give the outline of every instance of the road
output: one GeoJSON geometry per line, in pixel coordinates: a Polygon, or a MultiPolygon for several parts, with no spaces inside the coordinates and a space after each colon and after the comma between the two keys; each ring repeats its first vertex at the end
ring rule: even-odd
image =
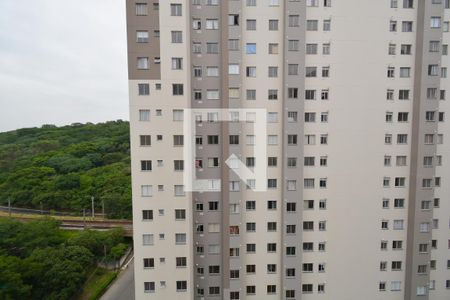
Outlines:
{"type": "Polygon", "coordinates": [[[121,272],[117,278],[105,293],[99,300],[135,300],[134,287],[134,259],[129,263],[127,268],[121,272]]]}

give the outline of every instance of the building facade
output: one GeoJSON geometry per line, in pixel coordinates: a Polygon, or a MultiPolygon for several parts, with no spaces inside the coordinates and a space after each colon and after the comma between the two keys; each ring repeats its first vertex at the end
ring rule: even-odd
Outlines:
{"type": "Polygon", "coordinates": [[[126,0],[127,15],[136,299],[322,299],[371,300],[450,299],[450,158],[447,134],[450,130],[447,118],[449,81],[447,77],[450,10],[449,0],[151,0],[126,0]],[[242,165],[250,172],[264,166],[264,180],[253,179],[262,174],[239,175],[242,165]],[[201,189],[192,188],[186,180],[186,172],[204,184],[201,189]],[[262,131],[264,156],[257,154],[262,131]],[[195,158],[186,157],[187,144],[193,148],[195,158]],[[257,111],[262,110],[265,120],[262,125],[257,111]],[[264,191],[254,189],[262,183],[264,191]]]}

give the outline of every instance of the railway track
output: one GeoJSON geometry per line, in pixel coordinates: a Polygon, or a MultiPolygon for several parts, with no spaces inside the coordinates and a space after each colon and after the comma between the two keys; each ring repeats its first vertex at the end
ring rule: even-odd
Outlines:
{"type": "Polygon", "coordinates": [[[3,212],[3,216],[9,216],[4,212],[11,212],[11,217],[25,222],[39,219],[39,216],[53,217],[61,222],[61,228],[68,230],[80,230],[84,229],[99,230],[101,231],[116,228],[124,228],[124,236],[132,236],[133,230],[132,221],[124,220],[98,219],[93,219],[89,217],[85,217],[85,218],[59,214],[55,215],[48,212],[43,212],[35,210],[16,208],[9,208],[4,206],[0,206],[0,212],[3,212]]]}

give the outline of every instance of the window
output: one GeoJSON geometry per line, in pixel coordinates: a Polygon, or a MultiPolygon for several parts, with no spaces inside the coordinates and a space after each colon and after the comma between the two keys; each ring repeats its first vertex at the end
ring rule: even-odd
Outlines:
{"type": "Polygon", "coordinates": [[[182,95],[184,94],[183,87],[184,87],[183,84],[172,84],[172,94],[175,95],[182,95]]]}
{"type": "Polygon", "coordinates": [[[278,113],[276,112],[268,112],[267,115],[267,122],[270,123],[277,123],[278,121],[278,113]]]}
{"type": "Polygon", "coordinates": [[[149,32],[147,31],[136,31],[136,42],[139,43],[148,43],[149,39],[149,32]]]}
{"type": "Polygon", "coordinates": [[[219,48],[218,43],[208,43],[210,42],[206,43],[207,49],[207,53],[210,54],[217,54],[219,52],[219,48]]]}
{"type": "Polygon", "coordinates": [[[410,95],[410,91],[408,90],[399,90],[399,100],[409,100],[410,95]]]}
{"type": "Polygon", "coordinates": [[[219,98],[219,91],[217,90],[207,90],[206,94],[206,98],[209,100],[218,100],[219,98]]]}
{"type": "Polygon", "coordinates": [[[401,281],[391,281],[391,291],[400,291],[401,289],[401,281]]]}
{"type": "Polygon", "coordinates": [[[306,23],[306,30],[309,31],[317,31],[318,29],[318,20],[307,20],[306,23]]]}
{"type": "Polygon", "coordinates": [[[400,70],[400,77],[403,78],[409,78],[410,76],[410,69],[412,68],[406,67],[401,67],[400,70]]]}
{"type": "Polygon", "coordinates": [[[276,43],[269,43],[268,53],[271,54],[278,54],[278,44],[276,43]]]}
{"type": "Polygon", "coordinates": [[[182,35],[182,31],[171,31],[171,37],[172,43],[181,43],[183,42],[182,35]]]}
{"type": "Polygon", "coordinates": [[[405,177],[396,177],[395,180],[395,187],[405,187],[406,179],[405,177]]]}
{"type": "Polygon", "coordinates": [[[428,99],[432,100],[437,99],[437,92],[438,92],[437,88],[427,88],[427,99],[428,99]]]}
{"type": "Polygon", "coordinates": [[[441,17],[431,17],[430,22],[430,28],[440,28],[441,26],[441,17]]]}
{"type": "Polygon", "coordinates": [[[288,51],[299,51],[299,40],[288,40],[288,51]]]}
{"type": "Polygon", "coordinates": [[[296,111],[288,111],[287,118],[288,118],[288,122],[297,122],[297,118],[298,114],[296,111]]]}
{"type": "Polygon", "coordinates": [[[323,20],[323,31],[330,31],[331,29],[331,20],[323,20]]]}
{"type": "Polygon", "coordinates": [[[219,68],[217,67],[212,67],[208,66],[207,69],[207,76],[210,77],[218,77],[219,75],[219,68]]]}
{"type": "Polygon", "coordinates": [[[143,245],[153,245],[154,241],[154,237],[153,234],[144,234],[142,235],[143,241],[143,245]]]}
{"type": "Polygon", "coordinates": [[[268,77],[278,77],[278,67],[269,66],[268,69],[268,77]]]}
{"type": "Polygon", "coordinates": [[[324,43],[322,46],[322,54],[325,55],[330,55],[330,44],[328,43],[324,43]]]}
{"type": "Polygon", "coordinates": [[[192,48],[192,52],[195,53],[200,53],[202,52],[202,48],[201,43],[195,42],[193,42],[192,48]]]}
{"type": "Polygon", "coordinates": [[[329,77],[330,69],[330,67],[322,67],[322,77],[325,78],[329,77]]]}
{"type": "Polygon", "coordinates": [[[148,14],[148,7],[146,3],[136,3],[135,6],[135,14],[138,16],[144,16],[148,14]]]}
{"type": "Polygon", "coordinates": [[[278,100],[278,90],[277,90],[272,89],[268,90],[268,99],[271,100],[278,100]]]}
{"type": "Polygon", "coordinates": [[[315,135],[314,135],[309,134],[304,136],[304,144],[307,145],[315,145],[315,135]]]}
{"type": "Polygon", "coordinates": [[[298,64],[288,64],[288,75],[298,75],[298,64]]]}
{"type": "Polygon", "coordinates": [[[182,16],[182,5],[180,4],[170,4],[171,12],[171,16],[182,16]]]}
{"type": "Polygon", "coordinates": [[[298,27],[299,25],[299,19],[300,21],[299,15],[289,15],[288,18],[288,26],[291,27],[298,27]]]}
{"type": "Polygon", "coordinates": [[[187,289],[187,281],[176,281],[176,291],[179,292],[185,292],[187,289]]]}
{"type": "Polygon", "coordinates": [[[389,26],[389,31],[392,32],[396,32],[397,30],[397,21],[390,21],[389,26]]]}
{"type": "Polygon", "coordinates": [[[396,53],[396,45],[394,44],[389,44],[388,53],[390,55],[395,55],[396,53]]]}
{"type": "Polygon", "coordinates": [[[182,185],[175,185],[174,188],[174,192],[175,196],[184,196],[185,194],[184,190],[184,186],[182,185]]]}
{"type": "Polygon", "coordinates": [[[229,64],[229,75],[238,75],[239,73],[239,65],[237,64],[229,64]]]}
{"type": "Polygon", "coordinates": [[[411,55],[412,53],[412,45],[408,44],[402,44],[401,46],[401,50],[400,54],[403,55],[411,55]]]}
{"type": "Polygon", "coordinates": [[[279,22],[278,20],[269,20],[269,30],[272,31],[276,31],[278,30],[278,26],[279,22]]]}
{"type": "Polygon", "coordinates": [[[412,32],[413,26],[413,22],[411,21],[403,21],[402,24],[402,32],[412,32]]]}
{"type": "Polygon", "coordinates": [[[201,30],[201,19],[195,18],[194,17],[192,25],[194,30],[201,30]]]}
{"type": "Polygon", "coordinates": [[[434,134],[425,134],[424,143],[427,144],[434,144],[434,134]]]}
{"type": "Polygon", "coordinates": [[[274,200],[271,200],[267,201],[267,209],[270,210],[276,210],[277,208],[277,202],[274,200]]]}
{"type": "Polygon", "coordinates": [[[302,293],[304,294],[308,294],[313,293],[313,284],[302,284],[302,293]]]}
{"type": "Polygon", "coordinates": [[[400,261],[392,261],[391,266],[391,270],[394,271],[400,271],[402,268],[402,262],[400,261]]]}
{"type": "Polygon", "coordinates": [[[443,32],[449,32],[450,24],[450,22],[449,21],[445,21],[444,23],[443,21],[443,32]]]}
{"type": "Polygon", "coordinates": [[[291,99],[298,99],[298,88],[288,88],[288,98],[291,99]]]}
{"type": "Polygon", "coordinates": [[[187,265],[187,258],[185,257],[176,257],[176,267],[186,267],[187,265]]]}
{"type": "MultiPolygon", "coordinates": [[[[239,24],[239,15],[237,14],[230,14],[228,17],[228,25],[231,26],[238,26],[239,24]]],[[[217,29],[219,28],[214,28],[217,29]]]]}
{"type": "Polygon", "coordinates": [[[319,3],[318,4],[318,0],[307,0],[306,2],[306,6],[309,7],[318,7],[319,3]]]}
{"type": "Polygon", "coordinates": [[[293,168],[297,166],[297,158],[293,157],[288,157],[287,161],[287,165],[289,168],[293,168]]]}
{"type": "Polygon", "coordinates": [[[254,201],[246,201],[246,210],[255,210],[256,208],[256,202],[254,201]]]}
{"type": "Polygon", "coordinates": [[[394,100],[394,90],[388,89],[387,92],[386,96],[386,100],[394,100]]]}
{"type": "Polygon", "coordinates": [[[238,145],[239,143],[239,135],[230,135],[229,138],[229,143],[232,145],[238,145]]]}
{"type": "Polygon", "coordinates": [[[152,161],[150,160],[141,160],[141,171],[151,171],[152,169],[152,161]]]}
{"type": "Polygon", "coordinates": [[[193,66],[193,74],[195,78],[201,78],[202,76],[202,67],[200,66],[193,66]]]}
{"type": "Polygon", "coordinates": [[[256,67],[254,66],[248,66],[250,67],[246,67],[246,76],[249,77],[256,77],[256,67]]]}
{"type": "Polygon", "coordinates": [[[431,76],[438,76],[439,74],[439,65],[435,64],[432,64],[428,65],[428,75],[431,76]]]}
{"type": "Polygon", "coordinates": [[[144,282],[144,292],[147,293],[154,293],[155,291],[155,282],[144,282]]]}
{"type": "Polygon", "coordinates": [[[246,3],[247,6],[256,6],[256,0],[247,0],[246,3]]]}
{"type": "Polygon", "coordinates": [[[316,90],[305,90],[305,100],[315,100],[316,98],[316,90]]]}
{"type": "Polygon", "coordinates": [[[218,30],[219,28],[219,23],[218,19],[206,19],[205,26],[206,29],[209,30],[218,30]]]}
{"type": "Polygon", "coordinates": [[[387,72],[387,77],[390,78],[394,78],[395,76],[395,68],[393,67],[388,67],[387,72]]]}
{"type": "Polygon", "coordinates": [[[429,44],[429,52],[439,52],[440,50],[440,41],[430,41],[429,44]]]}
{"type": "Polygon", "coordinates": [[[149,197],[153,196],[153,194],[152,185],[141,185],[141,196],[144,197],[149,197]]]}
{"type": "Polygon", "coordinates": [[[150,93],[150,89],[149,84],[138,84],[138,95],[142,96],[143,95],[149,95],[150,93]]]}
{"type": "Polygon", "coordinates": [[[406,166],[407,164],[407,157],[405,156],[397,156],[396,159],[396,165],[399,166],[406,166]]]}
{"type": "Polygon", "coordinates": [[[137,69],[142,70],[149,69],[149,58],[147,57],[138,57],[137,60],[137,69]]]}
{"type": "Polygon", "coordinates": [[[175,242],[177,245],[180,244],[186,244],[186,234],[184,233],[176,233],[175,236],[175,242]]]}
{"type": "Polygon", "coordinates": [[[153,210],[142,210],[142,219],[145,220],[153,220],[153,210]]]}
{"type": "Polygon", "coordinates": [[[246,100],[256,100],[256,90],[246,90],[246,100]]]}
{"type": "Polygon", "coordinates": [[[256,54],[256,43],[247,43],[246,46],[246,54],[256,54]]]}
{"type": "Polygon", "coordinates": [[[305,72],[306,77],[317,77],[317,67],[306,67],[306,74],[305,72]]]}
{"type": "Polygon", "coordinates": [[[403,8],[413,8],[413,6],[414,0],[403,0],[403,8]]]}
{"type": "Polygon", "coordinates": [[[154,258],[143,258],[143,262],[144,268],[154,268],[154,258]]]}
{"type": "Polygon", "coordinates": [[[267,252],[270,253],[276,252],[276,243],[267,243],[267,252]]]}
{"type": "Polygon", "coordinates": [[[276,285],[267,285],[267,294],[276,294],[276,285]]]}
{"type": "Polygon", "coordinates": [[[254,19],[247,19],[246,22],[246,29],[249,30],[256,30],[256,20],[254,19]]]}

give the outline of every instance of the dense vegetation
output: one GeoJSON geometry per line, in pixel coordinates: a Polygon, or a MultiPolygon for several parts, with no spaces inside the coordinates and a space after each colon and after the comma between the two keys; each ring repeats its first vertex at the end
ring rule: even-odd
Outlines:
{"type": "Polygon", "coordinates": [[[69,126],[59,127],[52,125],[45,125],[40,128],[26,128],[8,132],[0,133],[0,205],[6,205],[9,198],[13,206],[49,210],[60,210],[80,213],[84,208],[89,209],[91,204],[91,196],[95,197],[96,209],[100,211],[102,200],[105,205],[105,211],[110,218],[131,218],[131,195],[129,145],[129,123],[121,120],[95,124],[73,124],[69,126]]]}
{"type": "Polygon", "coordinates": [[[122,231],[118,229],[110,231],[100,232],[95,231],[67,232],[60,230],[58,221],[51,219],[47,219],[25,223],[18,222],[4,217],[0,222],[0,299],[10,300],[15,299],[71,299],[79,293],[82,286],[97,261],[104,259],[109,260],[115,260],[124,254],[126,246],[123,242],[122,231]]]}

